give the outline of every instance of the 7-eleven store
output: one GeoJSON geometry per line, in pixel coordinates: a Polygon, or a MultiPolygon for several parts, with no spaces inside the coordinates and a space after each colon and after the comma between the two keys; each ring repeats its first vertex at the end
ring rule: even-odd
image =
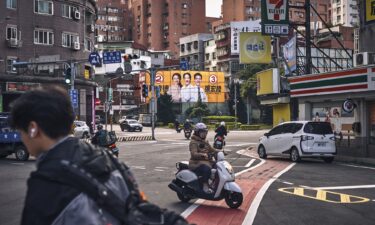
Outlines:
{"type": "Polygon", "coordinates": [[[342,139],[337,142],[338,155],[342,155],[360,157],[370,157],[375,158],[375,67],[363,67],[343,71],[317,74],[289,78],[291,98],[298,98],[298,112],[299,120],[311,120],[330,121],[335,132],[342,134],[342,139]],[[353,111],[344,110],[342,106],[345,101],[350,101],[356,105],[353,111]]]}

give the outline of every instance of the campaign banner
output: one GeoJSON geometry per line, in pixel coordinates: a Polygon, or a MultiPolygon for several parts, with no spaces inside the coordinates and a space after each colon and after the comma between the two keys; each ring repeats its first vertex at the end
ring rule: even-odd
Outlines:
{"type": "Polygon", "coordinates": [[[289,75],[296,70],[297,65],[296,56],[296,36],[295,36],[283,46],[283,55],[287,65],[285,65],[285,75],[289,75]]]}
{"type": "MultiPolygon", "coordinates": [[[[155,77],[155,86],[158,86],[160,89],[160,94],[162,95],[166,93],[172,96],[173,102],[178,103],[184,103],[197,102],[200,98],[202,102],[209,103],[216,103],[225,101],[225,87],[224,72],[191,71],[173,70],[171,71],[157,71],[155,77]]],[[[146,84],[150,86],[150,77],[146,75],[146,84]]]]}
{"type": "Polygon", "coordinates": [[[272,62],[271,51],[271,36],[264,36],[259,32],[248,32],[242,33],[241,31],[240,36],[240,64],[250,64],[254,63],[267,64],[272,62]]]}

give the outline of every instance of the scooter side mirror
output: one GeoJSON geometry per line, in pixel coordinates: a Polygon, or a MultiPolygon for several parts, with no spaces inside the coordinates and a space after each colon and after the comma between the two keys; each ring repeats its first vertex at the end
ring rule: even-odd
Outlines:
{"type": "Polygon", "coordinates": [[[218,152],[217,155],[217,161],[223,161],[225,157],[224,158],[224,153],[222,152],[218,152]]]}

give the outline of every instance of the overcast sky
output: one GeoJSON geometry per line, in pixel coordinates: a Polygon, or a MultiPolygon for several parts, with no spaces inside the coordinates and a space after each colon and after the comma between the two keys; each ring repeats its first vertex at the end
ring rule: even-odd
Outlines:
{"type": "Polygon", "coordinates": [[[209,17],[220,17],[221,11],[222,0],[206,0],[206,16],[209,17]]]}

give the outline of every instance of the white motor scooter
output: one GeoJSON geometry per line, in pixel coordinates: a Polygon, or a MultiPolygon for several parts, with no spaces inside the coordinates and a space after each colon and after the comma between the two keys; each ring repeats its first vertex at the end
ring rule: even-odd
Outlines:
{"type": "MultiPolygon", "coordinates": [[[[184,202],[187,202],[194,198],[202,198],[202,199],[218,201],[224,199],[227,205],[231,208],[236,208],[240,207],[243,201],[243,195],[241,189],[238,184],[235,183],[235,175],[232,167],[224,158],[224,152],[218,152],[216,158],[216,162],[213,167],[211,174],[211,177],[209,181],[209,185],[213,192],[214,193],[207,193],[203,191],[201,182],[196,174],[188,169],[188,162],[182,161],[175,164],[178,170],[176,174],[176,178],[168,185],[172,190],[176,192],[179,199],[184,202]]],[[[214,157],[211,154],[210,157],[214,157]]]]}

